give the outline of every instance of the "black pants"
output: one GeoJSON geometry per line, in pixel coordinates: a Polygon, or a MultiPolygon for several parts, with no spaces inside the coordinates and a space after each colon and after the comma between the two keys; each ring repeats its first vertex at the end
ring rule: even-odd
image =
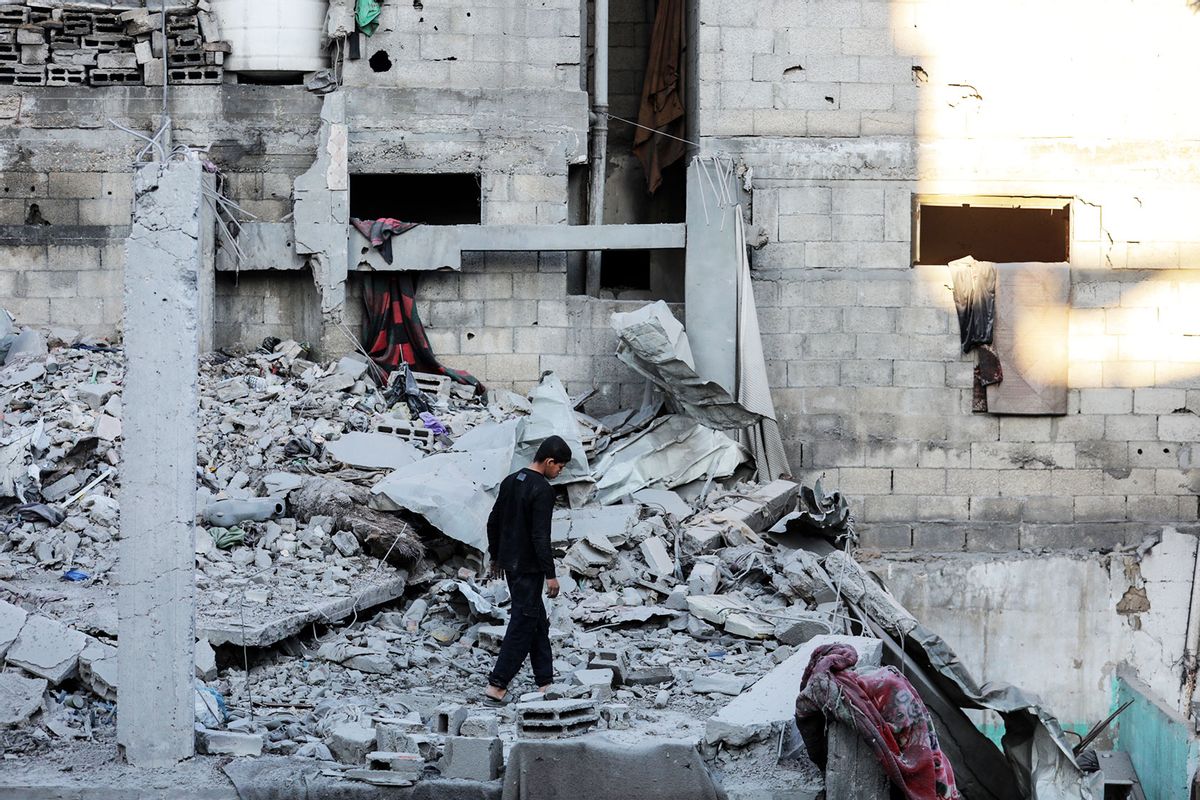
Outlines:
{"type": "Polygon", "coordinates": [[[551,683],[553,678],[553,661],[549,636],[549,623],[541,596],[545,576],[539,573],[508,573],[507,580],[512,600],[509,624],[495,665],[488,678],[489,684],[505,690],[528,656],[531,662],[536,685],[543,686],[551,683]]]}

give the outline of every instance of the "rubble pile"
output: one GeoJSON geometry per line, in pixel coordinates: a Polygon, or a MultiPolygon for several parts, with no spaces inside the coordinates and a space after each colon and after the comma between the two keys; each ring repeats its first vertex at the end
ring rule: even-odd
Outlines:
{"type": "Polygon", "coordinates": [[[164,73],[171,84],[220,84],[223,80],[224,55],[232,51],[228,42],[221,40],[217,20],[202,1],[193,11],[168,12],[164,29],[162,14],[148,9],[104,10],[89,5],[31,0],[0,5],[0,85],[33,86],[66,86],[163,85],[164,73]]]}

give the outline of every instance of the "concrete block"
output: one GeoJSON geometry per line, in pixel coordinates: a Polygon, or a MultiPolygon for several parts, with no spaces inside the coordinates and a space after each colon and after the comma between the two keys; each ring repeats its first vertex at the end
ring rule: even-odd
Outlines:
{"type": "Polygon", "coordinates": [[[444,777],[481,781],[491,781],[497,778],[503,765],[503,742],[497,737],[472,737],[454,736],[447,739],[445,745],[445,753],[442,763],[441,772],[444,777]]]}
{"type": "Polygon", "coordinates": [[[614,675],[611,669],[587,669],[576,671],[573,675],[574,681],[580,685],[590,688],[599,687],[612,688],[614,681],[614,675]]]}
{"type": "Polygon", "coordinates": [[[78,666],[80,681],[90,688],[94,694],[111,702],[117,701],[117,649],[111,646],[89,637],[87,643],[79,657],[78,666]]]}
{"type": "Polygon", "coordinates": [[[336,726],[331,730],[328,745],[333,755],[339,762],[349,764],[365,764],[367,754],[375,749],[376,741],[376,729],[357,723],[350,722],[336,726]]]}
{"type": "Polygon", "coordinates": [[[48,685],[46,680],[26,678],[14,672],[0,672],[0,727],[14,726],[23,724],[38,711],[42,704],[44,695],[48,685]]]}
{"type": "Polygon", "coordinates": [[[207,729],[198,729],[195,734],[195,744],[197,752],[210,755],[246,756],[256,757],[261,755],[264,742],[263,734],[255,734],[230,731],[219,731],[207,729]]]}
{"type": "Polygon", "coordinates": [[[630,685],[643,686],[657,685],[665,683],[669,683],[675,679],[674,674],[669,666],[662,665],[629,671],[624,682],[630,685]]]}
{"type": "Polygon", "coordinates": [[[675,571],[675,563],[667,549],[664,540],[659,537],[652,536],[643,540],[639,546],[640,551],[650,572],[655,575],[662,577],[671,576],[675,571]]]}
{"type": "Polygon", "coordinates": [[[698,560],[694,564],[687,582],[688,591],[694,595],[711,595],[715,593],[719,585],[720,577],[720,570],[716,563],[704,560],[698,560]]]}
{"type": "Polygon", "coordinates": [[[518,724],[518,733],[522,736],[533,738],[559,737],[577,735],[587,731],[598,723],[599,715],[594,702],[589,699],[585,700],[564,699],[551,701],[539,701],[518,704],[516,708],[518,724]]]}
{"type": "Polygon", "coordinates": [[[694,692],[704,694],[723,694],[736,697],[743,691],[745,684],[745,679],[728,673],[716,673],[711,675],[696,676],[690,684],[694,692]]]}
{"type": "Polygon", "coordinates": [[[600,669],[609,670],[612,674],[612,684],[619,686],[625,682],[625,676],[628,671],[628,655],[626,650],[619,648],[612,649],[602,649],[594,651],[590,654],[587,665],[589,670],[600,669]]]}
{"type": "Polygon", "coordinates": [[[87,642],[87,636],[46,617],[35,615],[28,618],[6,656],[6,662],[47,680],[53,685],[57,685],[76,673],[79,656],[87,642]]]}

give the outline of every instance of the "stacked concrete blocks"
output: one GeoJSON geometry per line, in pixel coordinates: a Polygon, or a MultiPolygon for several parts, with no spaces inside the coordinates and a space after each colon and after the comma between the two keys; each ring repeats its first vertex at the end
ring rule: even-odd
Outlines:
{"type": "Polygon", "coordinates": [[[520,704],[516,707],[518,720],[518,731],[521,736],[528,738],[555,738],[572,736],[584,733],[597,725],[600,718],[595,702],[589,699],[564,699],[548,701],[536,701],[520,704]]]}

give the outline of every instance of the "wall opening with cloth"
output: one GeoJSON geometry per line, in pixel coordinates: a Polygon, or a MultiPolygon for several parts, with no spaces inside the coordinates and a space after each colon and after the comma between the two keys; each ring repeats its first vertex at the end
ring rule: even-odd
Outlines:
{"type": "Polygon", "coordinates": [[[969,255],[984,261],[1005,262],[1069,262],[1071,204],[1068,198],[1027,198],[918,196],[914,200],[913,262],[922,265],[946,264],[969,255]]]}
{"type": "Polygon", "coordinates": [[[480,224],[482,207],[480,177],[473,173],[395,173],[391,174],[357,174],[350,177],[351,217],[370,220],[390,218],[412,223],[435,225],[480,224]]]}

